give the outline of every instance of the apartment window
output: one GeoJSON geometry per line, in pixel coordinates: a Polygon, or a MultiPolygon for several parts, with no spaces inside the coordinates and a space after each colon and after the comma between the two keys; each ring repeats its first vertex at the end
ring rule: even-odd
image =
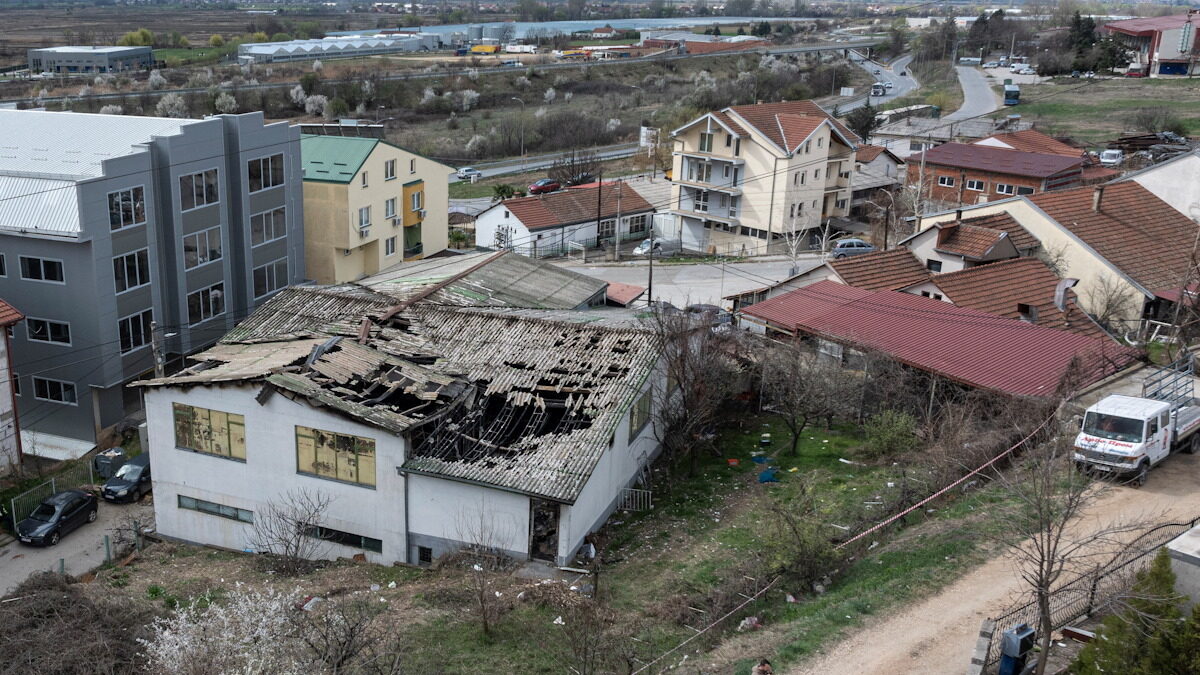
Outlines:
{"type": "Polygon", "coordinates": [[[695,211],[700,212],[708,212],[709,195],[708,191],[697,191],[695,194],[695,211]]]}
{"type": "Polygon", "coordinates": [[[727,133],[725,137],[725,147],[730,148],[732,145],[733,135],[727,133]]]}
{"type": "Polygon", "coordinates": [[[286,218],[285,207],[280,207],[251,216],[252,247],[284,238],[286,234],[286,218]]]}
{"type": "Polygon", "coordinates": [[[629,234],[636,234],[645,233],[647,226],[647,214],[641,214],[627,219],[628,227],[629,234]]]}
{"type": "Polygon", "coordinates": [[[942,262],[938,260],[930,259],[926,261],[927,270],[931,272],[937,273],[942,271],[942,262]]]}
{"type": "Polygon", "coordinates": [[[806,141],[804,148],[804,150],[805,154],[806,154],[810,153],[811,147],[811,141],[806,141]]]}
{"type": "Polygon", "coordinates": [[[393,160],[386,160],[384,166],[384,173],[385,181],[396,179],[396,160],[392,159],[393,160]]]}
{"type": "Polygon", "coordinates": [[[926,291],[922,291],[921,294],[924,298],[925,297],[940,301],[943,299],[943,294],[926,291]]]}
{"type": "Polygon", "coordinates": [[[814,169],[814,180],[818,180],[821,176],[821,172],[820,168],[816,168],[818,169],[814,169]]]}
{"type": "Polygon", "coordinates": [[[822,148],[823,146],[823,137],[819,137],[818,140],[818,148],[822,148]]]}
{"type": "Polygon", "coordinates": [[[410,200],[411,202],[411,210],[415,212],[421,210],[423,207],[423,191],[418,191],[411,194],[410,200]]]}
{"type": "Polygon", "coordinates": [[[981,191],[985,190],[986,185],[984,181],[970,179],[965,181],[965,186],[967,190],[981,191]]]}
{"type": "Polygon", "coordinates": [[[368,172],[364,170],[361,174],[361,187],[365,188],[368,187],[368,172]]]}
{"type": "Polygon", "coordinates": [[[20,256],[21,278],[27,280],[61,283],[65,283],[64,267],[61,260],[36,258],[34,257],[20,256]]]}
{"type": "Polygon", "coordinates": [[[708,153],[712,152],[713,142],[713,134],[709,133],[701,133],[700,136],[699,147],[699,151],[702,152],[708,153]]]}
{"type": "Polygon", "coordinates": [[[391,198],[385,201],[385,218],[387,219],[396,218],[396,198],[391,198]]]}
{"type": "Polygon", "coordinates": [[[245,424],[243,415],[202,408],[179,403],[173,403],[173,412],[175,443],[177,448],[242,461],[246,460],[245,424]]]}
{"type": "Polygon", "coordinates": [[[393,256],[396,252],[397,236],[393,236],[385,239],[385,256],[393,256]]]}
{"type": "Polygon", "coordinates": [[[380,540],[321,526],[308,526],[303,533],[307,536],[354,548],[380,553],[382,552],[382,541],[380,540]]]}
{"type": "Polygon", "coordinates": [[[647,390],[636,400],[630,410],[630,420],[629,435],[631,439],[635,437],[643,430],[650,418],[652,403],[652,390],[647,390]]]}
{"type": "Polygon", "coordinates": [[[149,344],[152,338],[151,324],[153,320],[152,310],[148,310],[120,319],[118,323],[121,353],[126,353],[149,344]]]}
{"type": "Polygon", "coordinates": [[[731,196],[729,202],[729,217],[733,218],[737,216],[738,210],[738,206],[740,201],[740,197],[736,196],[731,196]]]}
{"type": "Polygon", "coordinates": [[[187,299],[189,325],[195,325],[224,313],[223,288],[223,283],[219,283],[212,286],[188,294],[187,299]]]}
{"type": "Polygon", "coordinates": [[[44,319],[27,318],[26,323],[29,340],[62,344],[70,346],[71,342],[69,323],[53,321],[44,319]]]}
{"type": "Polygon", "coordinates": [[[789,210],[789,218],[794,218],[796,215],[796,211],[795,204],[791,204],[789,210]]]}
{"type": "Polygon", "coordinates": [[[108,193],[108,199],[110,226],[111,230],[116,230],[146,222],[145,212],[144,193],[143,187],[139,186],[134,188],[108,193]]]}
{"type": "Polygon", "coordinates": [[[736,138],[734,144],[734,155],[739,157],[740,153],[740,138],[736,138]]]}
{"type": "Polygon", "coordinates": [[[953,187],[955,184],[955,178],[948,176],[938,176],[938,185],[942,187],[953,187]]]}
{"type": "Polygon", "coordinates": [[[283,153],[266,157],[252,160],[248,162],[249,186],[249,192],[255,192],[284,184],[283,153]]]}
{"type": "Polygon", "coordinates": [[[182,495],[177,495],[178,508],[196,511],[247,523],[253,523],[253,512],[249,510],[228,506],[182,495]]]}
{"type": "Polygon", "coordinates": [[[410,158],[409,163],[409,173],[412,174],[416,172],[416,162],[415,158],[410,158]]]}
{"type": "Polygon", "coordinates": [[[148,259],[148,248],[113,258],[115,288],[118,293],[150,284],[150,271],[148,259]]]}
{"type": "Polygon", "coordinates": [[[7,275],[5,260],[4,254],[0,253],[0,277],[6,277],[7,275]]]}
{"type": "Polygon", "coordinates": [[[1016,190],[1015,186],[1007,184],[996,184],[995,191],[999,194],[1011,195],[1015,194],[1016,190]]]}
{"type": "Polygon", "coordinates": [[[847,202],[845,199],[839,199],[835,201],[835,208],[840,210],[846,208],[847,202]]]}
{"type": "Polygon", "coordinates": [[[186,211],[199,207],[219,202],[218,177],[218,169],[211,169],[198,173],[179,176],[181,206],[181,210],[186,211]]]}
{"type": "Polygon", "coordinates": [[[706,162],[693,162],[691,166],[693,175],[691,179],[697,182],[711,182],[711,173],[712,165],[706,162]]]}
{"type": "Polygon", "coordinates": [[[1018,186],[1017,191],[1017,195],[1027,195],[1032,194],[1036,191],[1033,188],[1029,187],[1018,186]]]}
{"type": "Polygon", "coordinates": [[[330,432],[296,425],[297,473],[336,480],[369,487],[376,486],[375,472],[376,458],[375,441],[372,439],[330,432]]]}
{"type": "Polygon", "coordinates": [[[34,395],[35,399],[70,405],[77,405],[76,389],[74,383],[58,380],[33,376],[34,395]]]}
{"type": "Polygon", "coordinates": [[[919,152],[923,150],[924,146],[922,142],[916,141],[910,141],[909,146],[910,152],[919,152]]]}
{"type": "Polygon", "coordinates": [[[13,372],[11,376],[11,382],[13,394],[16,396],[21,396],[20,378],[18,373],[13,372]]]}
{"type": "Polygon", "coordinates": [[[222,244],[220,226],[216,226],[193,234],[184,236],[183,243],[185,269],[190,269],[222,259],[222,244]]]}
{"type": "Polygon", "coordinates": [[[276,291],[286,286],[288,277],[288,267],[286,258],[282,258],[253,269],[253,282],[255,298],[259,298],[276,291]]]}
{"type": "Polygon", "coordinates": [[[361,229],[370,227],[371,221],[371,213],[370,206],[369,206],[359,208],[358,212],[359,218],[359,228],[361,229]]]}
{"type": "Polygon", "coordinates": [[[613,218],[608,220],[600,220],[598,227],[598,236],[601,238],[610,237],[614,236],[616,222],[613,218]]]}

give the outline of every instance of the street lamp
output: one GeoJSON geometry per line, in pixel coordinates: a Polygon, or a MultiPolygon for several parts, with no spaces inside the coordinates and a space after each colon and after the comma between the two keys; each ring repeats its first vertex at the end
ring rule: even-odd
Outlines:
{"type": "Polygon", "coordinates": [[[524,137],[525,115],[525,102],[520,97],[511,97],[511,100],[521,103],[522,108],[520,130],[520,141],[521,167],[523,173],[525,170],[525,156],[524,137]]]}
{"type": "Polygon", "coordinates": [[[883,228],[883,250],[887,250],[888,244],[888,233],[891,226],[892,215],[895,210],[895,201],[894,196],[888,189],[877,191],[877,194],[882,193],[889,197],[889,205],[886,207],[881,206],[873,201],[867,199],[867,202],[876,208],[885,210],[885,218],[883,228]]]}

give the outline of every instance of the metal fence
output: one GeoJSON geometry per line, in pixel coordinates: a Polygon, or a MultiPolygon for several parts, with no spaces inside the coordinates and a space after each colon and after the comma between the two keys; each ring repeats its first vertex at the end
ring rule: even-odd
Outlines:
{"type": "Polygon", "coordinates": [[[17,523],[27,517],[45,499],[56,492],[95,484],[95,476],[93,472],[91,462],[85,460],[77,463],[56,474],[44,482],[10,499],[10,509],[11,525],[15,533],[17,523]]]}
{"type": "MultiPolygon", "coordinates": [[[[1144,568],[1163,545],[1194,527],[1200,520],[1196,518],[1188,522],[1163,524],[1150,529],[1138,536],[1106,563],[1061,585],[1052,591],[1050,599],[1051,622],[1055,629],[1061,628],[1082,617],[1089,616],[1107,608],[1131,587],[1137,572],[1144,568]]],[[[989,648],[984,672],[1000,660],[1002,640],[996,638],[1003,632],[1021,623],[1037,626],[1038,610],[1036,601],[1030,601],[994,619],[996,629],[989,648]]]]}
{"type": "Polygon", "coordinates": [[[618,509],[624,511],[646,511],[652,509],[652,493],[650,490],[631,488],[625,488],[620,491],[618,509]]]}

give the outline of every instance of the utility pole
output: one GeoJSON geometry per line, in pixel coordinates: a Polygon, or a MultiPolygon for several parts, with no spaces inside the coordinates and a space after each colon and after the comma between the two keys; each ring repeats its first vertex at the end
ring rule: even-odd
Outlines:
{"type": "Polygon", "coordinates": [[[600,245],[600,234],[599,230],[602,217],[603,185],[603,175],[602,170],[597,172],[597,201],[596,222],[597,244],[600,245]]]}
{"type": "Polygon", "coordinates": [[[621,228],[621,213],[622,181],[618,179],[615,186],[617,203],[616,206],[616,218],[614,226],[614,235],[616,240],[615,251],[615,261],[620,262],[621,228]]]}
{"type": "Polygon", "coordinates": [[[653,262],[655,255],[655,222],[654,218],[655,214],[649,214],[650,224],[649,272],[648,275],[647,299],[648,307],[653,308],[653,262]]]}
{"type": "Polygon", "coordinates": [[[165,377],[165,361],[163,355],[161,340],[161,333],[158,325],[156,321],[151,321],[151,340],[155,374],[156,379],[165,377]]]}

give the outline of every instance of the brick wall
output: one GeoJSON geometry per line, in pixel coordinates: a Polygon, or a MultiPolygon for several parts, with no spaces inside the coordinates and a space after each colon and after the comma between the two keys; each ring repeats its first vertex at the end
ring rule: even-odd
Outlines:
{"type": "MultiPolygon", "coordinates": [[[[925,193],[929,199],[950,204],[974,204],[1028,194],[1077,186],[1081,184],[1081,175],[1079,167],[1047,178],[1032,177],[965,169],[926,162],[924,170],[925,180],[925,193]]],[[[920,179],[921,167],[919,161],[907,164],[906,185],[916,185],[920,179]]]]}

